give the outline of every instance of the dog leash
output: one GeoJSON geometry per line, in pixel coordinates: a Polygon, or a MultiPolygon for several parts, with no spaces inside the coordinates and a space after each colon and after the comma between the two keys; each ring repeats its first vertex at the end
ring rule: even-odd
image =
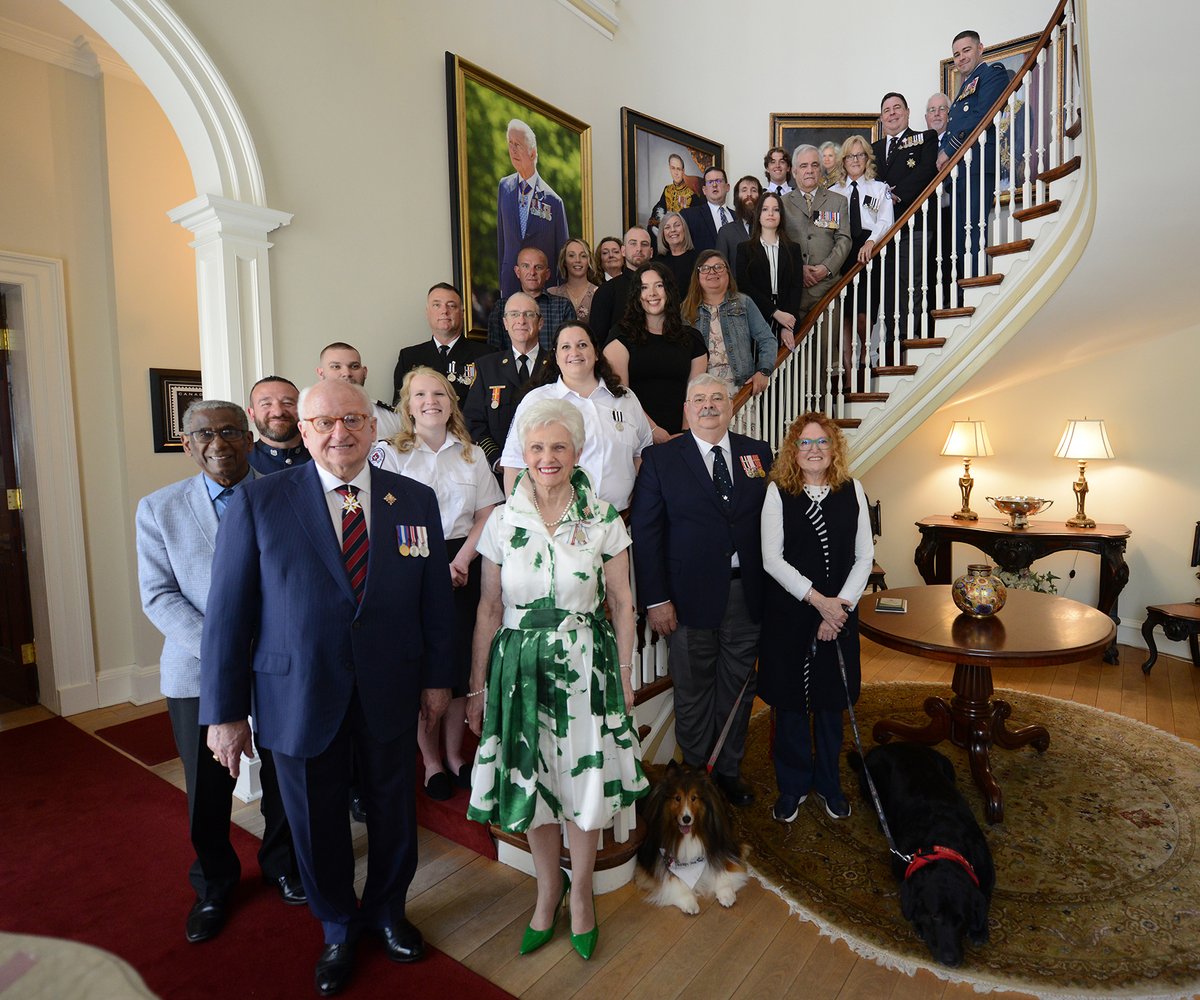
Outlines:
{"type": "Polygon", "coordinates": [[[740,706],[741,701],[746,691],[750,678],[753,674],[752,670],[747,676],[735,701],[732,709],[719,735],[718,739],[706,764],[706,772],[711,776],[716,761],[727,737],[740,706]]]}
{"type": "MultiPolygon", "coordinates": [[[[847,704],[853,735],[876,813],[889,847],[889,851],[908,865],[912,864],[914,855],[905,855],[897,848],[886,819],[878,793],[869,770],[849,690],[849,683],[843,654],[836,637],[833,641],[837,655],[838,664],[847,698],[847,704]]],[[[815,661],[817,649],[817,640],[814,635],[810,652],[810,660],[815,661]]]]}

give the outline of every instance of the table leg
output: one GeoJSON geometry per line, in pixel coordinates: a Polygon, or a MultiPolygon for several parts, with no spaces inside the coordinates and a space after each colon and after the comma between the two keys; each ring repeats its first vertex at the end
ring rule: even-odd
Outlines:
{"type": "Polygon", "coordinates": [[[1006,701],[998,700],[993,703],[993,713],[991,734],[994,742],[1007,750],[1017,749],[1032,744],[1039,753],[1043,753],[1048,749],[1050,737],[1047,729],[1040,725],[1032,724],[1013,730],[1006,729],[1005,721],[1011,714],[1011,706],[1006,701]]]}
{"type": "Polygon", "coordinates": [[[873,736],[876,742],[884,743],[894,735],[913,742],[934,745],[950,737],[952,728],[951,709],[944,699],[937,697],[930,697],[925,700],[923,708],[931,720],[925,726],[915,726],[896,720],[879,720],[873,728],[873,736]]]}
{"type": "Polygon", "coordinates": [[[1198,643],[1198,637],[1196,632],[1192,631],[1189,635],[1189,645],[1192,661],[1194,667],[1200,667],[1200,643],[1198,643]]]}
{"type": "Polygon", "coordinates": [[[1150,654],[1141,667],[1143,674],[1149,674],[1157,659],[1158,653],[1154,637],[1154,629],[1159,623],[1156,615],[1152,612],[1147,615],[1143,624],[1141,632],[1150,654]]]}

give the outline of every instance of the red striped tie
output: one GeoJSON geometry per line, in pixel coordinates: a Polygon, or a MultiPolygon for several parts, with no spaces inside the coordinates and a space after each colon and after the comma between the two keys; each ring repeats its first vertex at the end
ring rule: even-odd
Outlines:
{"type": "Polygon", "coordinates": [[[355,487],[347,485],[335,489],[343,497],[342,520],[342,550],[345,567],[357,602],[361,604],[364,591],[368,565],[368,551],[369,545],[364,512],[355,487]]]}

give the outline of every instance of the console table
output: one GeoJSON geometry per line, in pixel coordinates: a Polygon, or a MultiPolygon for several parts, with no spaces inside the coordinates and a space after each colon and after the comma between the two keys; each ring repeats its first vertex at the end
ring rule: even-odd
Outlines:
{"type": "MultiPolygon", "coordinates": [[[[1072,528],[1060,522],[1031,520],[1026,528],[1012,529],[1007,518],[980,518],[976,521],[959,521],[948,515],[933,515],[916,522],[921,538],[914,555],[915,564],[926,584],[948,584],[952,581],[951,546],[954,542],[969,544],[984,552],[998,568],[1013,572],[1028,568],[1035,560],[1058,551],[1071,550],[1090,552],[1100,556],[1099,596],[1096,606],[1119,626],[1118,596],[1128,581],[1129,571],[1124,555],[1131,530],[1123,524],[1099,524],[1094,528],[1072,528]]],[[[1104,655],[1104,663],[1119,663],[1115,635],[1104,655]]]]}

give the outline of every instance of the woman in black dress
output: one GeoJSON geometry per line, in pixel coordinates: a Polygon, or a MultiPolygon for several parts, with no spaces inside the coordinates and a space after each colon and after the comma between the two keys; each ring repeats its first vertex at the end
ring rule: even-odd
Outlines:
{"type": "Polygon", "coordinates": [[[857,605],[865,589],[873,563],[873,543],[865,495],[859,482],[850,477],[845,439],[837,425],[827,415],[810,411],[793,421],[772,467],[761,518],[761,540],[767,587],[759,649],[757,694],[773,708],[775,723],[774,762],[779,795],[772,812],[776,820],[792,823],[810,791],[816,791],[831,819],[849,817],[851,807],[840,785],[839,764],[844,709],[859,698],[860,670],[857,605]],[[844,685],[838,663],[839,648],[845,664],[848,684],[844,685]]]}
{"type": "Polygon", "coordinates": [[[641,266],[635,274],[625,313],[603,353],[622,383],[634,391],[650,420],[654,443],[661,443],[685,429],[683,407],[688,381],[707,370],[707,351],[698,331],[684,325],[680,317],[679,298],[672,275],[661,261],[651,261],[641,266]]]}
{"type": "Polygon", "coordinates": [[[767,191],[758,199],[749,240],[740,245],[737,255],[737,287],[750,297],[781,342],[790,349],[794,348],[794,329],[799,319],[799,303],[803,288],[802,262],[799,250],[786,235],[785,212],[780,195],[767,191]]]}

